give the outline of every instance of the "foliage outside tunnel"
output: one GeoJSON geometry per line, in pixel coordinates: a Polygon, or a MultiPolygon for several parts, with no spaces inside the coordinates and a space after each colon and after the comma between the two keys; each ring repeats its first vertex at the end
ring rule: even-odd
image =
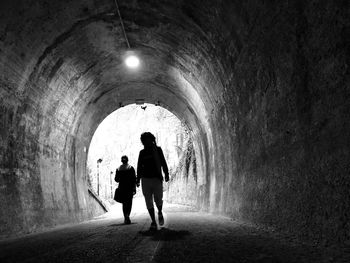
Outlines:
{"type": "Polygon", "coordinates": [[[97,129],[93,137],[89,148],[87,164],[88,174],[88,184],[100,197],[107,200],[112,198],[114,190],[117,185],[114,181],[115,170],[121,163],[120,159],[123,154],[129,156],[129,164],[133,166],[136,171],[137,165],[137,161],[139,152],[143,147],[140,141],[140,136],[142,132],[150,131],[156,136],[157,144],[162,147],[169,169],[171,178],[176,176],[174,174],[179,172],[180,162],[183,156],[188,155],[187,150],[190,135],[186,125],[170,112],[164,108],[148,104],[142,106],[133,104],[119,109],[108,116],[104,119],[97,129]],[[98,162],[101,158],[102,162],[98,162]]]}

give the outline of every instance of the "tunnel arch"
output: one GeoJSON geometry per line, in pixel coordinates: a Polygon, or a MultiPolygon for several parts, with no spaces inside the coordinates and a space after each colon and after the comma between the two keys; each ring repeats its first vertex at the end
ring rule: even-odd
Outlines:
{"type": "MultiPolygon", "coordinates": [[[[157,99],[173,112],[186,117],[193,130],[196,150],[202,158],[203,186],[199,189],[200,195],[199,208],[239,215],[240,198],[224,201],[236,191],[223,186],[225,182],[230,185],[233,181],[232,176],[236,171],[235,140],[231,133],[235,133],[235,123],[231,117],[236,109],[235,94],[229,88],[234,78],[231,73],[248,28],[245,24],[247,14],[241,5],[216,2],[212,5],[203,5],[199,2],[145,1],[122,2],[120,6],[131,46],[149,63],[141,75],[129,74],[122,65],[122,56],[126,50],[125,44],[112,1],[98,1],[87,1],[80,3],[52,3],[44,5],[24,5],[19,8],[10,6],[9,16],[3,16],[6,25],[12,25],[11,17],[17,17],[19,13],[27,13],[27,19],[16,21],[21,29],[6,37],[5,50],[8,55],[4,59],[15,65],[23,61],[17,70],[15,91],[22,105],[16,113],[27,130],[36,125],[35,130],[26,133],[24,142],[29,144],[33,136],[37,147],[33,149],[35,173],[40,181],[38,195],[31,198],[45,200],[37,209],[45,222],[78,221],[95,213],[87,211],[88,203],[83,185],[84,175],[83,171],[86,148],[94,130],[105,115],[114,110],[122,103],[126,104],[140,97],[152,103],[157,99]],[[142,90],[142,86],[151,87],[154,94],[159,94],[162,99],[149,97],[142,90]],[[232,16],[221,16],[227,8],[231,11],[232,16]],[[51,220],[56,213],[62,213],[62,218],[51,220]],[[19,41],[11,44],[13,34],[19,41]],[[127,97],[128,90],[137,93],[127,97]],[[40,28],[36,34],[32,34],[35,28],[40,28]],[[106,105],[111,108],[100,109],[106,105]]],[[[10,76],[14,74],[4,67],[4,72],[10,76]]]]}
{"type": "MultiPolygon", "coordinates": [[[[183,35],[177,32],[181,28],[184,33],[184,27],[177,18],[176,25],[166,25],[165,29],[176,34],[172,36],[154,33],[153,42],[145,46],[142,33],[137,36],[130,35],[142,60],[148,63],[142,66],[140,72],[128,72],[123,66],[122,58],[125,51],[125,44],[120,31],[114,32],[117,19],[107,14],[103,13],[76,23],[67,31],[56,37],[52,44],[46,48],[38,60],[29,78],[30,82],[39,86],[48,87],[49,93],[44,91],[45,100],[50,102],[42,105],[42,111],[59,118],[56,123],[66,125],[69,130],[66,136],[57,133],[61,128],[51,129],[50,121],[46,118],[42,124],[40,139],[43,145],[57,144],[57,139],[60,138],[64,154],[63,158],[69,163],[65,172],[80,181],[87,176],[81,167],[85,167],[87,147],[94,131],[100,121],[120,104],[126,104],[139,98],[145,98],[145,102],[161,101],[162,105],[167,105],[172,112],[187,116],[187,120],[194,131],[194,144],[199,154],[198,158],[203,176],[203,183],[208,184],[216,177],[216,171],[212,164],[215,162],[214,139],[212,132],[212,124],[208,121],[218,103],[218,99],[213,100],[223,87],[209,65],[213,62],[206,62],[211,47],[203,32],[190,33],[190,49],[184,48],[182,42],[183,35]],[[196,48],[194,43],[199,43],[196,58],[188,54],[196,48]],[[182,45],[181,49],[174,48],[174,43],[168,41],[169,37],[182,45]],[[150,87],[148,93],[141,89],[146,86],[150,87]],[[74,116],[64,113],[68,110],[74,112],[74,116]],[[108,106],[99,110],[99,105],[108,106]],[[133,96],[125,96],[129,91],[133,96]],[[103,39],[104,43],[100,43],[99,39],[103,39]],[[78,34],[81,30],[85,34],[78,34]],[[88,38],[88,45],[84,44],[88,38]],[[72,57],[66,56],[73,53],[72,57]]],[[[214,198],[216,189],[209,189],[206,185],[205,196],[212,192],[211,204],[207,195],[202,202],[202,208],[216,207],[214,198]]],[[[41,161],[43,170],[47,171],[48,165],[45,159],[41,161]]],[[[82,204],[86,204],[84,198],[74,197],[82,204]]],[[[189,21],[192,28],[199,28],[189,21]]],[[[84,190],[79,188],[78,193],[84,190]]]]}
{"type": "MultiPolygon", "coordinates": [[[[164,101],[164,105],[168,104],[165,98],[171,98],[178,94],[185,102],[168,106],[172,111],[184,113],[181,108],[187,109],[185,115],[191,116],[189,121],[196,129],[197,141],[204,141],[200,151],[204,154],[207,164],[212,163],[215,153],[209,147],[213,148],[213,138],[211,134],[211,126],[208,122],[209,116],[215,107],[212,100],[215,95],[212,87],[221,86],[217,83],[209,89],[199,75],[203,70],[208,52],[203,50],[196,53],[203,64],[191,64],[197,60],[187,55],[186,48],[173,52],[168,51],[174,50],[173,43],[168,42],[169,36],[159,35],[156,39],[156,47],[143,44],[142,37],[138,36],[141,40],[134,38],[135,47],[142,47],[135,51],[140,53],[144,61],[148,61],[148,68],[143,72],[127,72],[122,66],[121,58],[126,49],[122,48],[125,44],[120,32],[114,32],[117,19],[105,12],[80,21],[67,31],[58,36],[50,46],[46,48],[38,60],[29,78],[31,83],[40,83],[44,86],[48,86],[51,91],[48,95],[52,103],[47,103],[43,111],[57,115],[68,116],[59,113],[65,111],[67,106],[72,110],[72,105],[76,114],[70,121],[70,131],[64,142],[67,159],[72,159],[70,152],[77,152],[81,150],[72,148],[73,142],[77,145],[82,144],[75,138],[81,138],[80,127],[84,127],[84,133],[88,129],[91,137],[92,132],[83,125],[85,113],[94,114],[95,106],[89,106],[93,104],[114,105],[114,103],[127,103],[143,96],[161,93],[167,89],[168,94],[163,94],[160,98],[149,98],[150,102],[156,100],[164,101]],[[99,35],[89,44],[97,48],[97,52],[103,53],[107,51],[111,53],[102,59],[97,55],[93,56],[98,62],[90,62],[85,60],[86,54],[91,48],[83,49],[86,38],[91,39],[91,31],[99,35]],[[141,92],[133,97],[116,101],[111,98],[122,97],[125,89],[131,92],[135,91],[133,87],[141,86],[158,86],[147,95],[141,92]],[[179,53],[177,57],[169,57],[169,53],[179,53]],[[100,39],[104,39],[104,43],[94,43],[100,39]],[[198,74],[194,74],[196,67],[200,67],[198,74]],[[71,54],[75,56],[66,58],[64,54],[71,54]],[[68,90],[75,87],[74,95],[68,90]],[[82,35],[78,35],[79,30],[86,33],[82,35]],[[175,82],[169,90],[170,82],[175,82]],[[189,95],[194,98],[185,100],[189,95]],[[59,102],[57,98],[61,98],[63,94],[63,99],[59,102]],[[191,104],[191,107],[186,107],[186,104],[191,104]],[[112,44],[117,51],[113,51],[112,44]],[[61,103],[66,100],[70,102],[61,103]],[[83,116],[81,121],[79,115],[83,116]],[[201,51],[206,53],[201,55],[201,51]],[[200,116],[199,121],[196,116],[200,116]]],[[[191,38],[203,38],[198,40],[192,39],[191,50],[192,52],[194,43],[200,43],[199,51],[205,47],[203,40],[204,36],[203,31],[196,34],[191,33],[191,38]]],[[[43,135],[44,144],[50,144],[50,139],[45,139],[50,132],[46,128],[51,126],[44,120],[41,131],[43,135]]],[[[171,32],[176,32],[180,25],[184,27],[177,18],[175,29],[164,26],[171,32]]],[[[208,167],[202,171],[215,177],[215,171],[208,167]]],[[[209,76],[213,79],[217,79],[210,70],[204,76],[209,76]]],[[[171,36],[174,40],[179,39],[179,32],[175,36],[171,36]]],[[[53,133],[49,136],[56,140],[57,134],[53,133]]],[[[100,120],[96,119],[96,123],[88,126],[95,127],[100,120]]],[[[109,112],[105,113],[99,111],[100,118],[109,112]]],[[[198,28],[194,24],[190,21],[191,27],[198,28]]],[[[74,156],[75,162],[80,159],[74,156]]],[[[80,171],[78,167],[73,172],[80,171]]],[[[111,107],[110,112],[116,108],[111,107]]]]}
{"type": "MultiPolygon", "coordinates": [[[[183,3],[164,2],[167,7],[160,3],[142,1],[130,3],[122,2],[120,6],[129,39],[134,51],[146,62],[139,72],[129,73],[123,66],[122,56],[127,50],[112,1],[86,1],[86,6],[79,3],[13,6],[9,4],[4,10],[8,12],[0,18],[10,29],[1,48],[7,55],[2,57],[2,65],[19,65],[11,72],[12,67],[2,67],[4,74],[14,78],[15,82],[6,83],[15,93],[4,93],[8,98],[17,100],[18,106],[8,112],[15,111],[16,121],[24,131],[21,138],[24,150],[18,145],[19,156],[30,159],[33,165],[21,164],[21,170],[28,174],[28,184],[34,183],[38,189],[35,194],[24,193],[28,201],[18,200],[20,210],[12,212],[18,215],[18,227],[32,231],[44,225],[52,225],[81,220],[100,212],[98,207],[91,202],[84,185],[87,146],[96,127],[109,112],[143,97],[145,102],[160,103],[186,120],[193,132],[194,144],[203,177],[199,191],[199,207],[212,211],[217,209],[215,197],[220,188],[209,187],[210,182],[224,173],[214,165],[216,156],[223,155],[218,146],[222,144],[230,144],[230,140],[216,124],[217,116],[229,114],[229,109],[224,106],[227,84],[221,80],[225,68],[217,55],[215,46],[202,21],[193,12],[196,7],[183,3]],[[17,19],[17,29],[12,26],[11,17],[17,17],[25,12],[26,19],[17,19]],[[36,204],[33,208],[26,209],[26,203],[36,204]],[[151,88],[152,92],[145,93],[144,86],[151,88]],[[35,28],[42,29],[33,34],[35,28]],[[46,11],[52,15],[46,17],[46,11]],[[26,212],[32,215],[26,218],[26,212]],[[13,38],[19,40],[11,43],[13,38]]],[[[18,166],[16,162],[21,162],[19,157],[13,160],[11,166],[18,166]]],[[[227,164],[233,158],[226,157],[227,164]]],[[[4,230],[16,228],[11,226],[4,230]]]]}

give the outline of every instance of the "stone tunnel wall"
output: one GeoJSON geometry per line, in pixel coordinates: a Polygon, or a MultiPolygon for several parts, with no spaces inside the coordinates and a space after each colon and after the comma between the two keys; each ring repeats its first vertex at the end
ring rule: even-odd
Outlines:
{"type": "Polygon", "coordinates": [[[216,158],[219,169],[227,172],[216,183],[217,207],[221,207],[220,211],[235,217],[292,232],[307,240],[315,240],[324,244],[328,242],[343,242],[350,239],[350,197],[349,193],[350,181],[350,158],[349,154],[350,138],[350,116],[349,41],[346,37],[349,33],[349,3],[345,1],[269,1],[254,1],[254,8],[249,8],[249,2],[243,4],[241,10],[250,10],[245,19],[250,22],[249,34],[243,36],[238,57],[235,50],[230,49],[231,36],[235,33],[230,32],[227,7],[223,10],[217,9],[221,20],[215,24],[226,25],[227,30],[219,34],[227,37],[220,41],[218,36],[213,40],[224,63],[225,73],[222,79],[230,89],[226,96],[224,107],[230,109],[229,117],[231,123],[224,119],[225,114],[218,115],[213,121],[219,129],[229,130],[226,135],[232,138],[234,142],[228,149],[225,145],[225,139],[218,131],[216,141],[218,146],[216,158]],[[229,170],[223,152],[232,152],[234,156],[229,170]],[[227,123],[227,128],[220,127],[221,123],[227,123]]]}
{"type": "MultiPolygon", "coordinates": [[[[60,224],[78,222],[104,212],[94,199],[89,195],[85,179],[74,172],[76,166],[74,152],[75,144],[74,137],[69,134],[68,128],[57,124],[57,117],[54,113],[43,116],[42,105],[38,105],[38,101],[30,101],[22,100],[8,92],[10,90],[2,89],[0,122],[1,128],[0,161],[1,159],[0,180],[1,189],[0,194],[0,221],[0,237],[22,233],[26,233],[40,230],[60,224]]],[[[9,84],[2,82],[2,88],[9,84]]]]}
{"type": "MultiPolygon", "coordinates": [[[[43,72],[29,76],[24,67],[25,63],[19,63],[32,55],[30,47],[22,47],[21,53],[5,53],[5,49],[16,49],[20,42],[13,42],[12,46],[2,47],[1,52],[0,103],[1,107],[0,122],[0,183],[1,187],[0,196],[0,236],[28,233],[61,224],[76,222],[87,219],[104,212],[101,206],[89,195],[85,177],[75,172],[76,168],[84,163],[84,157],[80,160],[76,160],[76,140],[74,132],[75,124],[74,114],[78,112],[78,103],[72,100],[75,90],[65,83],[65,75],[61,74],[55,77],[53,73],[44,68],[43,72]]],[[[36,71],[30,67],[30,71],[36,71]]]]}

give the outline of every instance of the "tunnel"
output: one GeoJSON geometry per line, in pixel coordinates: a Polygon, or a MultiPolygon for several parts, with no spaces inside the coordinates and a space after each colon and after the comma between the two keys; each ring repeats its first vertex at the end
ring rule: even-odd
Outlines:
{"type": "Polygon", "coordinates": [[[350,99],[349,58],[349,1],[295,0],[291,1],[259,0],[242,1],[238,0],[175,0],[123,0],[35,1],[4,1],[0,5],[0,135],[0,237],[8,237],[40,231],[64,224],[81,222],[102,214],[104,210],[88,190],[87,183],[86,161],[91,139],[99,124],[112,112],[124,106],[140,102],[155,104],[169,110],[188,126],[192,138],[197,177],[192,191],[185,191],[182,200],[193,200],[197,208],[206,212],[273,228],[297,235],[301,240],[315,240],[319,244],[343,244],[350,241],[350,186],[349,125],[350,99]],[[137,55],[141,61],[138,69],[128,69],[123,60],[129,54],[137,55]]]}

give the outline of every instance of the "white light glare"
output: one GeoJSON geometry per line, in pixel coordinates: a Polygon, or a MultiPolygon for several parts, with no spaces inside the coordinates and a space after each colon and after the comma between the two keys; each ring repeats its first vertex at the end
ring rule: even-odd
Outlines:
{"type": "Polygon", "coordinates": [[[130,68],[136,68],[138,67],[140,62],[138,58],[139,57],[133,56],[135,55],[131,55],[127,57],[125,61],[126,65],[130,68]]]}

